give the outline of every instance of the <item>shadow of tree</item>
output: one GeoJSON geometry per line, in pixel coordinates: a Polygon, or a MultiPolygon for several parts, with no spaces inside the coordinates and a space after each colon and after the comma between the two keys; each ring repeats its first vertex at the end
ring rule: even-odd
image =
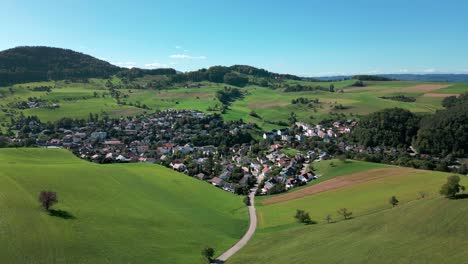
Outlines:
{"type": "Polygon", "coordinates": [[[58,217],[64,219],[76,219],[76,217],[72,215],[72,214],[67,211],[63,210],[56,210],[52,209],[50,210],[49,211],[49,215],[56,217],[58,217]]]}
{"type": "Polygon", "coordinates": [[[457,200],[462,199],[468,199],[468,194],[462,193],[464,194],[457,194],[453,199],[457,200]]]}

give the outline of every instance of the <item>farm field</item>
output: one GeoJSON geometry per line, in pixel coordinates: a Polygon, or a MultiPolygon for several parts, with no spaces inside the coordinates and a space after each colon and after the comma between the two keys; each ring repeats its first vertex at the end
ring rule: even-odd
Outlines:
{"type": "MultiPolygon", "coordinates": [[[[259,228],[252,242],[228,263],[284,263],[288,261],[296,263],[352,263],[375,262],[379,259],[381,263],[427,263],[429,259],[438,263],[448,259],[452,262],[459,261],[467,257],[466,253],[453,248],[462,248],[468,244],[464,239],[468,231],[468,224],[463,219],[468,210],[466,200],[450,200],[440,197],[438,190],[450,174],[438,172],[388,166],[378,168],[366,167],[365,162],[352,163],[348,166],[353,168],[346,172],[346,163],[333,167],[325,168],[326,163],[321,164],[322,168],[318,169],[335,176],[321,182],[277,196],[261,197],[257,200],[257,213],[259,221],[259,228]],[[305,210],[318,224],[306,226],[297,223],[293,217],[297,209],[305,210]],[[353,219],[344,222],[337,212],[338,208],[347,208],[353,212],[353,219]],[[388,201],[393,194],[399,199],[400,205],[392,209],[388,201]],[[336,223],[327,224],[325,218],[329,213],[336,223]],[[255,254],[272,248],[276,248],[268,254],[255,254]],[[401,256],[409,256],[402,262],[398,262],[401,256]],[[420,197],[420,192],[427,193],[425,198],[420,197]],[[431,250],[440,247],[444,249],[435,251],[431,250]],[[443,236],[448,233],[457,235],[443,236]],[[418,259],[421,254],[425,256],[418,259]]],[[[462,185],[467,185],[468,179],[462,177],[462,185]]]]}
{"type": "MultiPolygon", "coordinates": [[[[297,81],[287,80],[288,85],[320,86],[327,87],[332,84],[337,91],[343,90],[343,92],[330,93],[325,91],[285,92],[281,89],[274,89],[251,85],[239,89],[245,92],[244,97],[233,102],[222,116],[227,120],[242,120],[256,123],[265,130],[282,127],[278,121],[287,122],[291,112],[295,113],[298,120],[310,123],[317,123],[336,114],[343,114],[349,117],[363,115],[386,108],[401,107],[417,113],[433,112],[441,108],[441,102],[445,96],[457,95],[468,90],[468,83],[428,83],[395,81],[375,82],[364,82],[366,87],[350,87],[354,80],[331,82],[319,82],[297,81]],[[402,95],[416,98],[416,102],[404,102],[384,99],[380,97],[402,95]],[[319,103],[312,107],[306,104],[292,104],[292,100],[300,97],[312,100],[318,99],[319,103]],[[259,117],[251,116],[253,110],[259,117]]],[[[6,126],[11,117],[17,117],[21,112],[25,115],[36,115],[43,121],[54,121],[63,117],[82,118],[87,118],[90,113],[115,117],[126,116],[167,109],[191,109],[219,114],[220,110],[212,111],[207,110],[221,106],[221,102],[215,97],[216,92],[223,89],[227,85],[206,82],[200,83],[202,87],[188,89],[181,86],[165,90],[143,89],[120,89],[122,104],[117,104],[116,99],[111,97],[103,79],[90,79],[88,83],[46,82],[19,84],[9,87],[0,87],[0,125],[6,126]],[[57,104],[61,107],[55,109],[37,108],[21,110],[11,106],[15,103],[21,102],[34,97],[39,98],[45,102],[57,104]],[[36,86],[49,86],[53,87],[51,92],[39,91],[31,91],[36,86]],[[145,105],[148,109],[136,107],[145,105]]],[[[110,81],[115,84],[121,84],[120,80],[114,77],[110,81]]],[[[138,78],[135,83],[143,82],[138,78]]]]}
{"type": "Polygon", "coordinates": [[[204,247],[209,246],[216,248],[217,255],[232,245],[243,235],[248,225],[248,217],[246,207],[242,202],[242,198],[212,187],[210,185],[157,165],[143,164],[123,164],[99,165],[82,161],[66,150],[28,149],[0,149],[0,259],[5,263],[204,263],[199,251],[204,247]],[[58,193],[59,203],[52,208],[69,217],[49,216],[40,206],[37,200],[38,195],[41,190],[52,190],[58,193]]]}

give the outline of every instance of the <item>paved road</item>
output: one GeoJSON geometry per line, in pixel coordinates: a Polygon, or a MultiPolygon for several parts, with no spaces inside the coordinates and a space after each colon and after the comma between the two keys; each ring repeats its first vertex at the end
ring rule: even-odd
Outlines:
{"type": "Polygon", "coordinates": [[[238,251],[244,246],[246,245],[253,235],[256,229],[257,225],[257,221],[256,212],[254,204],[255,193],[257,189],[256,187],[254,190],[253,188],[250,194],[249,194],[251,205],[249,206],[248,207],[250,219],[250,224],[249,228],[242,238],[233,246],[216,259],[219,264],[219,262],[223,263],[238,251]]]}

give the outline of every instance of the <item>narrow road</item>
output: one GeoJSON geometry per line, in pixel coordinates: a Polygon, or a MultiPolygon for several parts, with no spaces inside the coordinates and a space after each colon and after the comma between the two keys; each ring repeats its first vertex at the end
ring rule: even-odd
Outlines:
{"type": "Polygon", "coordinates": [[[255,192],[256,194],[257,187],[253,188],[255,189],[252,189],[249,195],[251,205],[249,206],[248,207],[250,219],[250,224],[249,228],[242,238],[233,246],[222,254],[217,258],[215,263],[223,263],[242,248],[242,247],[246,245],[253,235],[256,229],[257,225],[257,221],[256,212],[254,204],[255,192]]]}

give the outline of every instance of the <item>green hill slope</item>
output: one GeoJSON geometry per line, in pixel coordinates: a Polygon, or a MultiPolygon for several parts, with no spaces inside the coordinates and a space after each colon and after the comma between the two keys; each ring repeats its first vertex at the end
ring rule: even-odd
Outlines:
{"type": "Polygon", "coordinates": [[[246,209],[240,198],[212,187],[205,183],[156,165],[131,164],[98,165],[79,160],[65,150],[24,149],[0,149],[0,258],[3,263],[202,263],[199,250],[206,246],[213,246],[219,253],[236,242],[243,234],[248,224],[246,209]],[[40,190],[50,190],[58,192],[59,202],[53,209],[67,211],[75,219],[65,219],[49,215],[40,208],[37,198],[40,190]]]}
{"type": "Polygon", "coordinates": [[[251,243],[229,262],[229,264],[244,263],[267,263],[271,264],[290,263],[390,263],[466,263],[468,253],[465,249],[468,245],[466,238],[468,231],[468,223],[465,218],[468,213],[468,200],[447,200],[443,198],[432,198],[409,203],[396,208],[338,223],[303,226],[275,232],[260,232],[251,243]]]}
{"type": "MultiPolygon", "coordinates": [[[[387,166],[375,169],[371,167],[367,170],[350,170],[348,175],[334,177],[306,188],[322,188],[329,186],[328,190],[296,198],[293,193],[304,192],[305,188],[278,196],[259,198],[257,204],[257,212],[260,228],[251,242],[228,263],[419,263],[450,263],[463,262],[468,256],[462,249],[467,246],[468,242],[464,239],[468,233],[468,223],[465,218],[468,211],[468,199],[450,200],[441,197],[437,192],[450,174],[437,172],[387,166]],[[306,226],[297,223],[293,217],[297,208],[309,212],[312,219],[319,224],[306,226]],[[338,209],[344,207],[353,212],[353,219],[345,221],[336,213],[338,209]],[[400,201],[400,205],[392,209],[388,199],[394,194],[400,201]],[[326,224],[325,217],[329,213],[336,223],[326,224]],[[419,192],[427,193],[425,198],[420,198],[419,192]],[[332,182],[336,188],[331,188],[332,182]]],[[[325,174],[336,175],[334,170],[345,171],[345,166],[366,167],[364,162],[345,164],[335,167],[329,167],[325,174]]],[[[462,177],[462,184],[466,186],[468,179],[462,177]]]]}

